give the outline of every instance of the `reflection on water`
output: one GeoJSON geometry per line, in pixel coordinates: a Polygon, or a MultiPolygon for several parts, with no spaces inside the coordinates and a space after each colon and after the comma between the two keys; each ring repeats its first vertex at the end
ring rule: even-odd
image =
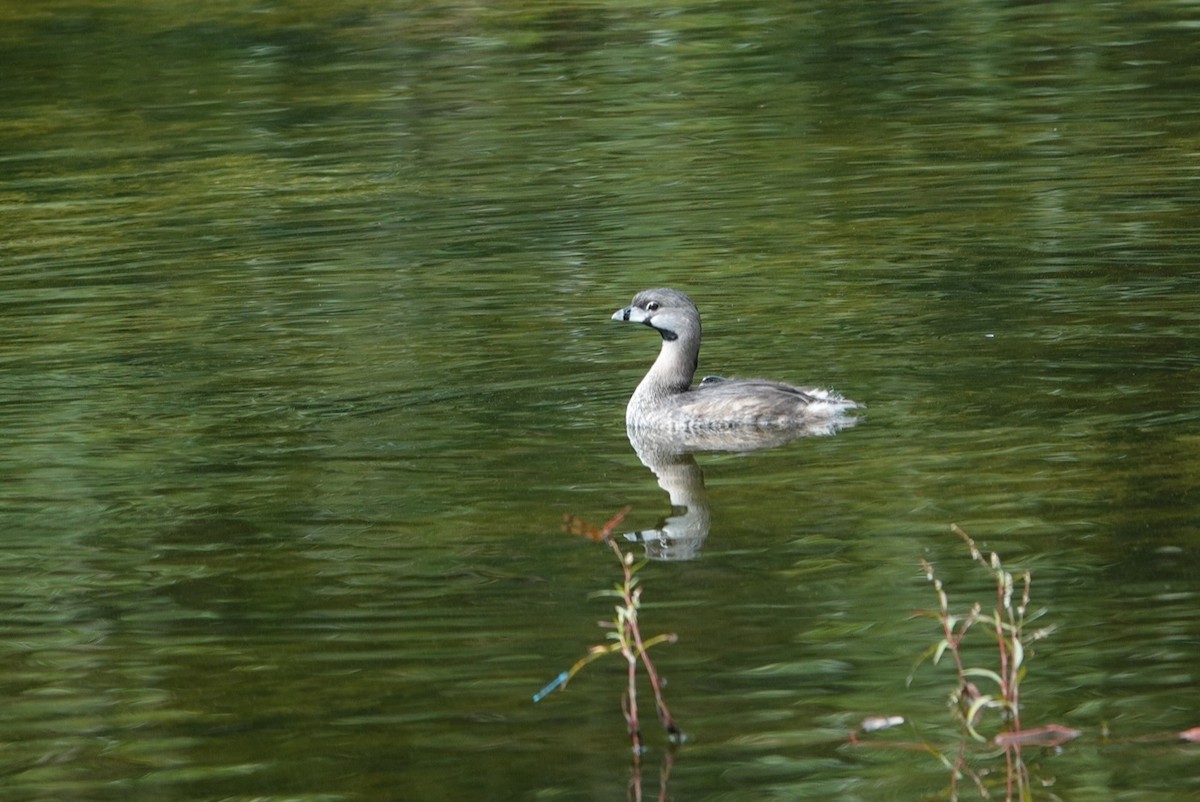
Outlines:
{"type": "Polygon", "coordinates": [[[672,513],[663,518],[656,527],[628,533],[625,537],[632,541],[642,543],[649,559],[664,561],[697,559],[709,534],[711,517],[702,471],[691,452],[664,448],[659,449],[639,443],[635,435],[638,430],[630,430],[630,440],[642,462],[657,478],[659,486],[668,493],[672,513]]]}
{"type": "Polygon", "coordinates": [[[629,759],[610,691],[621,678],[598,671],[534,708],[527,692],[569,659],[604,607],[594,551],[556,532],[564,511],[596,519],[632,503],[634,525],[666,533],[648,552],[691,555],[706,530],[703,558],[646,565],[652,626],[680,634],[659,664],[688,734],[670,774],[679,798],[927,798],[946,786],[940,763],[840,750],[849,728],[885,701],[907,720],[937,729],[946,696],[940,684],[903,683],[912,661],[939,636],[907,615],[929,605],[917,561],[950,561],[952,520],[1031,571],[1060,628],[1029,660],[1027,724],[1056,721],[1085,733],[1053,759],[1054,793],[1064,799],[1192,799],[1198,779],[1194,750],[1135,739],[1195,727],[1200,455],[1200,274],[1196,25],[1189,4],[703,3],[292,2],[260,4],[2,3],[0,333],[0,764],[6,799],[384,799],[621,798],[629,759]],[[685,288],[712,316],[712,364],[847,388],[870,404],[870,425],[747,455],[721,449],[701,456],[627,443],[621,413],[637,373],[604,335],[613,296],[661,285],[685,288]],[[654,526],[662,501],[648,466],[681,512],[654,526]]]}
{"type": "Polygon", "coordinates": [[[857,418],[846,415],[812,419],[795,426],[770,428],[748,427],[679,431],[627,426],[627,436],[642,463],[654,473],[660,487],[668,493],[672,511],[654,528],[628,533],[626,538],[644,544],[649,559],[661,561],[689,560],[699,558],[710,529],[711,514],[702,471],[693,454],[700,452],[734,452],[745,453],[778,447],[804,437],[833,435],[842,429],[856,424],[857,418]]]}

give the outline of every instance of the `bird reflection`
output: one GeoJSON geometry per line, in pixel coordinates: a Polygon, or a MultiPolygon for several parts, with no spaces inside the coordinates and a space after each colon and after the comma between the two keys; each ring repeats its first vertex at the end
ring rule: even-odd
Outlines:
{"type": "Polygon", "coordinates": [[[648,558],[657,561],[685,561],[699,558],[710,529],[711,514],[702,471],[693,455],[704,452],[749,452],[778,447],[803,437],[832,435],[855,424],[856,419],[848,416],[837,416],[811,422],[803,426],[783,428],[734,428],[706,431],[668,431],[635,427],[626,428],[629,440],[642,463],[651,470],[669,497],[672,511],[656,527],[626,534],[626,539],[643,544],[648,558]]]}

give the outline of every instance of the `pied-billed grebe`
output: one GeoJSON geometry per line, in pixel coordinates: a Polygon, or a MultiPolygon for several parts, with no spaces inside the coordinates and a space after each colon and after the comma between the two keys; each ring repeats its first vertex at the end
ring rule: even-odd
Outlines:
{"type": "Polygon", "coordinates": [[[631,397],[626,410],[626,425],[635,428],[656,428],[682,431],[744,427],[804,427],[816,421],[835,417],[859,405],[827,390],[795,386],[763,379],[727,379],[707,377],[694,387],[691,383],[697,369],[701,338],[700,315],[695,305],[685,294],[672,289],[661,288],[642,291],[634,297],[631,305],[615,312],[611,319],[645,324],[657,330],[662,336],[662,346],[658,357],[631,397]]]}

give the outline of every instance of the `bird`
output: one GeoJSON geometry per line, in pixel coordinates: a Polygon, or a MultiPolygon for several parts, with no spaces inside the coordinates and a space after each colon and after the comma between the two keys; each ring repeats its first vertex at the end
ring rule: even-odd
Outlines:
{"type": "Polygon", "coordinates": [[[767,429],[798,429],[823,426],[861,405],[829,390],[811,387],[801,387],[766,379],[744,379],[707,376],[693,386],[701,343],[701,324],[699,311],[691,299],[680,291],[668,288],[655,288],[636,293],[630,305],[613,313],[612,320],[644,324],[658,331],[663,339],[659,355],[630,398],[626,408],[626,423],[629,430],[650,429],[671,432],[697,432],[746,428],[767,429]]]}

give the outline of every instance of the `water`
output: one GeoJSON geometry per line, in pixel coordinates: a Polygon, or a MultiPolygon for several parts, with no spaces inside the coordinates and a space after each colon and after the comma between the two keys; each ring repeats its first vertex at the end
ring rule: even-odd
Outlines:
{"type": "MultiPolygon", "coordinates": [[[[629,503],[628,530],[652,529],[672,514],[667,495],[624,437],[623,404],[658,347],[654,333],[608,320],[640,288],[668,285],[690,292],[706,317],[701,371],[827,384],[868,405],[859,426],[764,452],[698,455],[709,529],[696,558],[645,567],[645,631],[680,635],[654,654],[687,741],[668,768],[674,799],[924,799],[946,792],[949,772],[925,753],[847,746],[848,734],[865,715],[904,715],[912,725],[876,738],[956,749],[948,670],[913,664],[939,637],[919,560],[935,561],[956,605],[990,601],[992,590],[948,528],[955,521],[1033,580],[1034,604],[1057,629],[1030,654],[1022,701],[1025,726],[1060,723],[1085,732],[1059,754],[1025,749],[1041,799],[1194,798],[1195,747],[1164,738],[1197,722],[1198,317],[1195,23],[1187,6],[892,4],[573,4],[545,10],[516,4],[297,3],[188,9],[64,2],[0,7],[6,76],[0,132],[0,300],[1,592],[0,765],[7,799],[623,799],[631,777],[618,660],[600,661],[535,706],[530,697],[599,641],[616,567],[606,549],[559,531],[564,512],[601,522],[629,503]]],[[[656,796],[665,741],[648,721],[642,790],[656,796]]],[[[1004,762],[981,752],[975,764],[995,782],[1004,762]]]]}

